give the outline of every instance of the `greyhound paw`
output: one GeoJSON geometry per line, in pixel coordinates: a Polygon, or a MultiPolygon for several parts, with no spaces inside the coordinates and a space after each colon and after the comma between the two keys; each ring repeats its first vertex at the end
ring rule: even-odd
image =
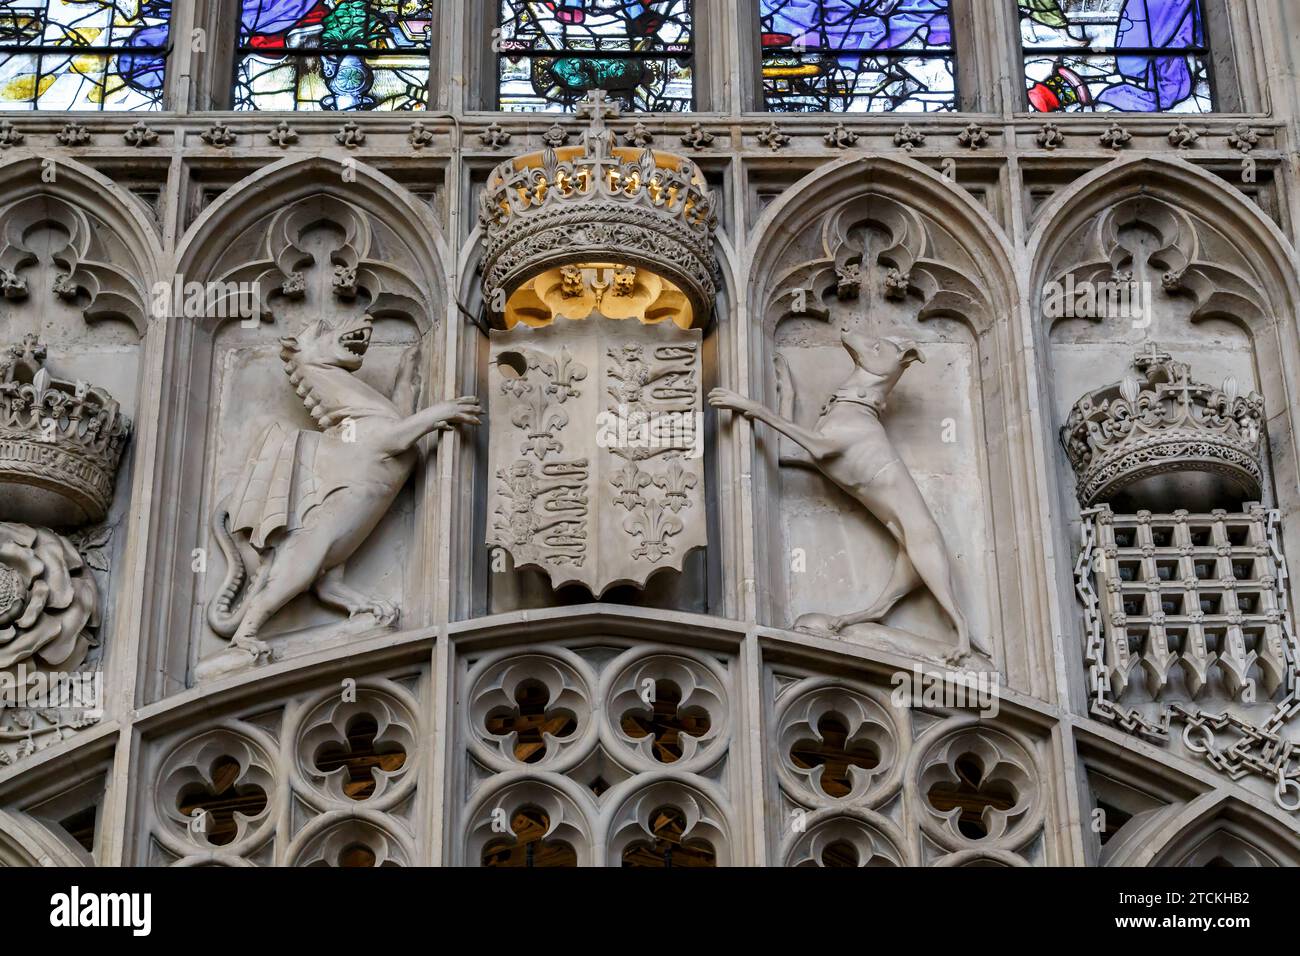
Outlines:
{"type": "Polygon", "coordinates": [[[359,606],[353,610],[350,616],[354,618],[360,615],[367,614],[373,617],[378,625],[384,627],[390,627],[395,626],[400,616],[400,612],[397,606],[390,602],[377,599],[369,603],[359,606]]]}
{"type": "Polygon", "coordinates": [[[708,400],[710,405],[716,408],[731,410],[744,415],[752,413],[753,403],[734,391],[724,388],[715,388],[709,394],[708,400]]]}
{"type": "Polygon", "coordinates": [[[818,613],[810,613],[802,616],[795,621],[793,629],[797,632],[823,637],[836,635],[842,626],[841,619],[818,613]]]}

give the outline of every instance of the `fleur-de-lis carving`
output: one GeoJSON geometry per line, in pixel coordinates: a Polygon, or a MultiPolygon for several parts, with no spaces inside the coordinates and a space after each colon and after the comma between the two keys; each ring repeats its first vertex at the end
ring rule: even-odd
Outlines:
{"type": "Polygon", "coordinates": [[[633,558],[643,559],[656,563],[673,554],[673,549],[667,539],[681,532],[684,526],[681,519],[672,514],[663,502],[652,499],[625,522],[625,530],[642,540],[640,545],[633,550],[633,558]]]}
{"type": "Polygon", "coordinates": [[[515,409],[511,416],[512,424],[526,431],[526,438],[521,444],[521,455],[531,454],[540,461],[549,454],[562,452],[564,446],[557,436],[568,423],[568,414],[551,406],[542,393],[534,390],[526,401],[515,409]]]}
{"type": "Polygon", "coordinates": [[[654,485],[664,492],[665,506],[676,514],[691,506],[689,492],[698,485],[698,476],[684,469],[679,459],[675,458],[670,461],[667,474],[654,477],[654,485]]]}
{"type": "Polygon", "coordinates": [[[576,360],[565,346],[553,361],[539,360],[538,366],[548,379],[545,389],[548,394],[554,396],[561,405],[570,397],[578,397],[581,393],[575,384],[586,379],[588,372],[587,368],[576,360]]]}
{"type": "Polygon", "coordinates": [[[651,476],[640,470],[636,462],[630,459],[625,461],[624,467],[610,478],[612,485],[620,491],[614,500],[616,505],[623,507],[630,511],[645,505],[645,500],[640,491],[652,483],[651,476]]]}

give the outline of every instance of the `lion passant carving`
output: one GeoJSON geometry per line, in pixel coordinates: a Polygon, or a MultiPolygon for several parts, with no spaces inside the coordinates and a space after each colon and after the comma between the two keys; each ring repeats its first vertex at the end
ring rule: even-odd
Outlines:
{"type": "Polygon", "coordinates": [[[391,395],[386,395],[357,378],[370,344],[373,320],[368,316],[337,326],[321,319],[280,342],[284,371],[320,430],[295,429],[276,422],[265,430],[235,490],[218,505],[212,517],[212,531],[228,565],[225,578],[206,610],[210,629],[231,640],[230,649],[200,664],[196,676],[206,679],[269,660],[270,649],[258,636],[267,621],[292,599],[311,590],[325,604],[355,617],[369,613],[379,626],[393,626],[400,610],[389,602],[370,597],[344,582],[345,565],[388,511],[417,464],[417,442],[429,433],[463,424],[480,424],[478,399],[467,396],[414,411],[419,389],[419,345],[404,354],[391,395]]]}

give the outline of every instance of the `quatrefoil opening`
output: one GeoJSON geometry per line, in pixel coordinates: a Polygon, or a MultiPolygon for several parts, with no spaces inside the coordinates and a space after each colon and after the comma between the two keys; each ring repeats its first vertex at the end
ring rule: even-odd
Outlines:
{"type": "Polygon", "coordinates": [[[689,705],[682,707],[683,693],[676,683],[664,679],[656,683],[653,700],[645,706],[625,712],[620,722],[623,733],[629,737],[638,740],[652,738],[650,749],[656,760],[663,763],[671,763],[681,760],[686,749],[695,750],[686,743],[686,737],[698,741],[707,735],[711,726],[711,716],[704,707],[689,705]]]}
{"type": "Polygon", "coordinates": [[[191,829],[213,846],[228,846],[239,837],[240,823],[237,816],[250,820],[260,817],[267,808],[268,796],[262,786],[252,782],[240,784],[243,768],[238,760],[228,755],[220,755],[212,762],[205,780],[193,782],[181,788],[177,795],[177,808],[183,816],[192,821],[191,829]]]}
{"type": "Polygon", "coordinates": [[[512,751],[516,760],[530,764],[540,763],[551,749],[550,741],[562,741],[572,738],[579,728],[577,718],[571,710],[561,707],[551,707],[551,694],[545,683],[530,678],[519,683],[514,691],[515,707],[497,707],[489,712],[485,720],[486,731],[494,737],[503,738],[513,737],[512,751]]]}

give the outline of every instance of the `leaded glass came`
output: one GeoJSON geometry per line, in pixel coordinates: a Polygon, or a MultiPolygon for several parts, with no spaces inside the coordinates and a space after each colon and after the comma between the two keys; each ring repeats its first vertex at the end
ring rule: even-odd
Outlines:
{"type": "Polygon", "coordinates": [[[234,110],[410,110],[426,108],[429,82],[429,45],[435,0],[243,0],[235,75],[234,110]]]}
{"type": "Polygon", "coordinates": [[[1019,0],[1024,66],[1030,108],[1035,111],[1209,112],[1213,107],[1205,30],[1200,0],[1019,0]]]}
{"type": "Polygon", "coordinates": [[[763,86],[766,110],[781,112],[929,112],[956,109],[956,87],[949,0],[760,0],[763,86]]]}
{"type": "Polygon", "coordinates": [[[692,0],[654,0],[644,3],[625,0],[555,0],[551,2],[501,0],[499,28],[494,41],[498,52],[499,108],[508,111],[572,111],[590,90],[601,90],[628,110],[640,112],[678,112],[693,109],[692,26],[692,0]]]}

